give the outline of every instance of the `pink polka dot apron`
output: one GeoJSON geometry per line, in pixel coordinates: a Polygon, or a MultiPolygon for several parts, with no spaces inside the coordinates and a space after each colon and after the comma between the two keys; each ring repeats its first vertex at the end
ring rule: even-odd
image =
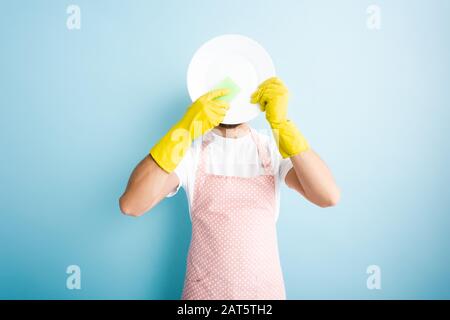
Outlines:
{"type": "Polygon", "coordinates": [[[204,138],[202,143],[194,190],[193,204],[191,209],[192,229],[192,237],[187,262],[187,269],[182,298],[195,300],[218,299],[285,299],[285,291],[283,277],[279,259],[276,228],[275,178],[272,172],[271,159],[267,149],[262,144],[257,134],[251,129],[250,134],[257,147],[259,157],[265,174],[253,177],[242,177],[207,174],[208,153],[206,149],[211,141],[204,138]]]}

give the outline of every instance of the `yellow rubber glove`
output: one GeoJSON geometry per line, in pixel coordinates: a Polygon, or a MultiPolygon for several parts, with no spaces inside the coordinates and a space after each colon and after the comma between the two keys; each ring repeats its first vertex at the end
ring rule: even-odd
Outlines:
{"type": "Polygon", "coordinates": [[[151,149],[150,153],[152,157],[161,168],[167,172],[172,172],[176,167],[194,140],[208,131],[220,124],[223,120],[229,107],[228,102],[216,99],[229,94],[229,89],[220,89],[209,92],[197,99],[189,108],[181,120],[171,128],[167,134],[151,149]]]}
{"type": "Polygon", "coordinates": [[[287,119],[288,97],[289,93],[287,88],[279,78],[274,77],[268,79],[259,85],[258,89],[252,94],[251,103],[259,103],[261,110],[265,112],[266,118],[270,125],[282,157],[285,158],[293,156],[309,149],[309,144],[302,134],[297,128],[293,122],[287,119]]]}

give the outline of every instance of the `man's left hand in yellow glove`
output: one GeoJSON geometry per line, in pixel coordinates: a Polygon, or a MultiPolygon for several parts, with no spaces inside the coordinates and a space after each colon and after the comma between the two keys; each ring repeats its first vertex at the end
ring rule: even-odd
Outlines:
{"type": "Polygon", "coordinates": [[[294,123],[287,118],[288,98],[289,93],[287,88],[279,78],[273,77],[263,82],[253,94],[251,98],[251,103],[259,103],[261,110],[265,112],[266,118],[271,127],[280,152],[283,158],[291,157],[309,149],[308,143],[301,133],[297,128],[294,123]]]}
{"type": "Polygon", "coordinates": [[[263,82],[254,93],[251,98],[251,103],[258,103],[263,111],[265,111],[266,118],[271,127],[280,152],[283,158],[289,157],[294,167],[286,174],[285,181],[288,186],[301,194],[307,199],[313,203],[321,207],[326,207],[335,205],[339,200],[340,192],[334,180],[330,171],[326,165],[314,151],[310,148],[308,143],[301,133],[296,127],[294,123],[287,118],[288,98],[288,91],[286,87],[280,79],[274,77],[263,82]]]}

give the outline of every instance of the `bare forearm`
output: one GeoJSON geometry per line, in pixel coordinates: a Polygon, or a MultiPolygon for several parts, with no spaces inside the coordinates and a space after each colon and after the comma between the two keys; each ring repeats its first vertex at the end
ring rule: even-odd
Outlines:
{"type": "Polygon", "coordinates": [[[291,157],[296,176],[304,192],[305,197],[310,201],[322,207],[333,206],[339,201],[340,196],[340,192],[335,182],[331,172],[323,160],[311,149],[291,157]]]}
{"type": "Polygon", "coordinates": [[[158,166],[151,156],[147,156],[138,164],[132,173],[125,191],[120,200],[120,207],[122,212],[129,215],[140,215],[149,209],[162,199],[161,193],[163,192],[163,186],[165,186],[170,174],[165,171],[158,166]]]}

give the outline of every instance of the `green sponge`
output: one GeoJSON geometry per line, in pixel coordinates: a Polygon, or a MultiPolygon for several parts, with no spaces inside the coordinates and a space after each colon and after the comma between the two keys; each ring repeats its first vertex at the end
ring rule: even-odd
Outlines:
{"type": "Polygon", "coordinates": [[[213,90],[220,89],[229,89],[230,93],[217,99],[218,100],[227,101],[225,102],[230,102],[237,96],[240,91],[240,87],[229,77],[226,77],[213,88],[213,90]]]}

